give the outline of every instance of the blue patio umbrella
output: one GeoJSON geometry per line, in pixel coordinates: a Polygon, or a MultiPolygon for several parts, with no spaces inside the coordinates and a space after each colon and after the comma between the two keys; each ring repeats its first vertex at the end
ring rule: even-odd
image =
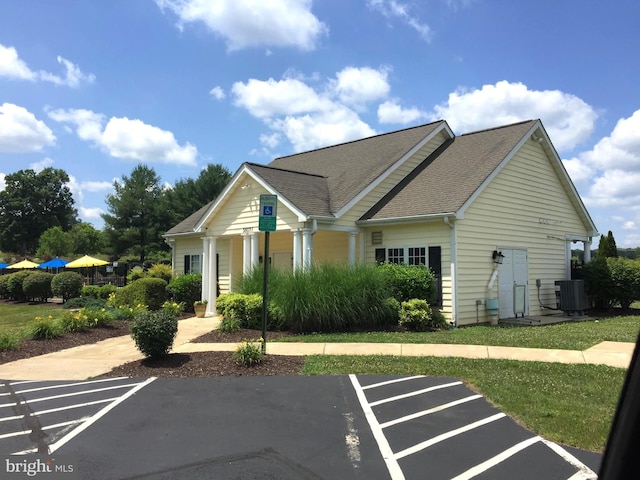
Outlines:
{"type": "Polygon", "coordinates": [[[64,260],[57,257],[55,258],[50,260],[39,265],[37,268],[43,269],[52,268],[50,269],[56,268],[56,269],[65,267],[65,266],[68,262],[64,260]]]}
{"type": "Polygon", "coordinates": [[[8,267],[8,264],[2,263],[0,261],[0,269],[3,269],[8,267]]]}

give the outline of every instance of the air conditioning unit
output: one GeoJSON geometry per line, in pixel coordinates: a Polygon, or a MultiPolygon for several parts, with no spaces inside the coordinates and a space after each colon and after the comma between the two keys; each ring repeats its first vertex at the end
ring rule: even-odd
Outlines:
{"type": "Polygon", "coordinates": [[[557,288],[557,292],[559,299],[559,309],[563,311],[566,314],[571,315],[575,314],[579,316],[584,315],[584,311],[588,308],[588,305],[585,291],[584,280],[559,280],[554,282],[557,288]]]}

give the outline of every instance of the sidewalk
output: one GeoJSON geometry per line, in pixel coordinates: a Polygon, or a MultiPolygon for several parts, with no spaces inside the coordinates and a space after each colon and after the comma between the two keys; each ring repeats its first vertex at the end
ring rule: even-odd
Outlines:
{"type": "MultiPolygon", "coordinates": [[[[316,354],[339,355],[371,355],[425,356],[502,359],[567,363],[602,364],[620,368],[628,368],[635,347],[635,343],[604,342],[583,351],[468,345],[353,343],[288,343],[269,342],[267,346],[267,354],[278,355],[309,355],[316,354]]],[[[143,358],[130,336],[122,336],[49,354],[0,365],[0,379],[13,380],[81,380],[105,374],[118,365],[143,358]]],[[[172,351],[178,353],[210,351],[234,351],[237,345],[230,343],[191,343],[192,340],[210,331],[217,326],[217,318],[200,319],[196,317],[179,321],[178,333],[172,351]]]]}

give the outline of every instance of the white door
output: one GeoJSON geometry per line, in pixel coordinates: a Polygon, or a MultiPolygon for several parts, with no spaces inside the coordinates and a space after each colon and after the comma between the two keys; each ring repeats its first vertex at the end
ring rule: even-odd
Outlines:
{"type": "Polygon", "coordinates": [[[522,315],[528,315],[529,311],[528,286],[528,264],[527,251],[520,249],[501,249],[504,256],[503,263],[499,266],[498,283],[499,318],[513,318],[522,315]]]}

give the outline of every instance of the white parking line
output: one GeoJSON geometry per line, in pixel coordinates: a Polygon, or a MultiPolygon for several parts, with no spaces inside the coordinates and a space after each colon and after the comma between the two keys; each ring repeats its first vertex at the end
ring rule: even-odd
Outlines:
{"type": "Polygon", "coordinates": [[[416,453],[438,443],[466,432],[500,419],[507,416],[503,413],[499,413],[480,420],[442,434],[403,450],[395,454],[394,457],[398,460],[414,453],[416,453]]]}
{"type": "Polygon", "coordinates": [[[459,381],[438,385],[415,391],[404,394],[391,397],[373,402],[368,405],[373,406],[377,406],[382,404],[391,402],[419,395],[433,391],[454,386],[462,385],[462,382],[460,381],[459,381]]]}
{"type": "MultiPolygon", "coordinates": [[[[126,384],[103,388],[71,393],[52,396],[28,400],[28,404],[56,399],[88,394],[117,389],[132,387],[139,385],[138,383],[132,383],[130,384],[126,384]]],[[[17,405],[17,403],[12,403],[8,404],[4,404],[0,405],[0,408],[8,407],[12,407],[17,405]]]]}
{"type": "MultiPolygon", "coordinates": [[[[61,384],[53,385],[23,390],[19,390],[12,393],[16,394],[21,394],[39,391],[46,390],[80,386],[97,383],[109,382],[128,379],[130,377],[116,377],[112,378],[103,379],[88,381],[71,383],[67,384],[61,384]]],[[[10,392],[6,393],[1,393],[0,396],[7,396],[13,394],[10,392]]],[[[11,383],[11,386],[14,386],[18,383],[11,383]]]]}
{"type": "Polygon", "coordinates": [[[426,377],[423,375],[417,375],[415,376],[405,377],[394,379],[365,386],[361,386],[362,390],[366,390],[383,386],[393,384],[400,382],[412,380],[426,377]]]}
{"type": "Polygon", "coordinates": [[[350,374],[349,376],[357,396],[370,427],[386,465],[392,480],[405,480],[404,475],[399,465],[381,428],[374,413],[369,405],[363,390],[355,374],[350,374]]]}
{"type": "MultiPolygon", "coordinates": [[[[41,430],[48,430],[76,424],[81,423],[90,417],[83,417],[83,418],[75,420],[63,422],[57,424],[46,426],[41,428],[41,430]]],[[[33,431],[30,429],[28,430],[19,431],[6,434],[0,435],[0,439],[8,438],[17,436],[30,434],[33,431]]]]}
{"type": "Polygon", "coordinates": [[[380,424],[381,428],[385,428],[401,423],[434,413],[477,399],[484,398],[480,395],[472,395],[467,397],[454,401],[426,410],[418,412],[405,416],[380,424]]]}
{"type": "Polygon", "coordinates": [[[566,461],[580,470],[570,478],[574,480],[590,480],[597,479],[597,474],[594,472],[587,466],[566,450],[559,445],[545,439],[541,439],[543,443],[566,461]]]}
{"type": "MultiPolygon", "coordinates": [[[[38,417],[45,414],[52,413],[78,408],[95,405],[97,404],[110,402],[116,400],[118,397],[111,398],[78,404],[71,405],[67,406],[34,412],[30,415],[38,417]]],[[[0,422],[8,421],[13,420],[24,418],[24,414],[10,417],[0,418],[0,422]]]]}

